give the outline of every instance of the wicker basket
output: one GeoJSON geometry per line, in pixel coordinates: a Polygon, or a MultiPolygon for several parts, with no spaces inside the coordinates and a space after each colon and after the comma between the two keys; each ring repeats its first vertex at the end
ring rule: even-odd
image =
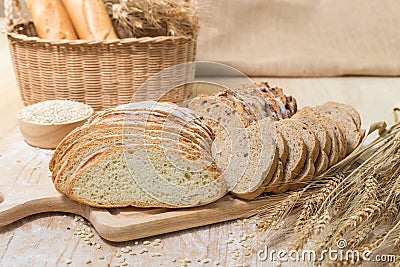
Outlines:
{"type": "MultiPolygon", "coordinates": [[[[168,67],[195,60],[196,48],[196,40],[188,36],[180,36],[172,37],[166,36],[122,39],[118,40],[97,42],[90,42],[83,40],[73,40],[51,41],[38,38],[33,22],[28,21],[18,0],[5,0],[5,13],[8,26],[6,32],[8,38],[18,86],[23,102],[27,105],[50,99],[68,99],[86,103],[98,110],[130,102],[135,93],[135,101],[150,100],[156,100],[160,97],[159,86],[153,83],[136,94],[137,89],[151,76],[168,67]],[[18,14],[16,19],[13,13],[18,14]]],[[[162,77],[169,82],[176,80],[189,80],[194,78],[194,67],[189,63],[186,71],[178,73],[170,72],[169,77],[162,77]]],[[[166,97],[162,97],[164,101],[180,102],[186,99],[190,91],[189,86],[183,86],[166,97]]]]}

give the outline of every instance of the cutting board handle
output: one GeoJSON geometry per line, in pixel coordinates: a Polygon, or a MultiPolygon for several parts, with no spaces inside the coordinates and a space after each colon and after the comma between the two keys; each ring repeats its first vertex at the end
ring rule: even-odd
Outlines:
{"type": "Polygon", "coordinates": [[[58,211],[74,213],[86,217],[88,213],[87,207],[69,199],[62,194],[55,190],[53,186],[43,185],[37,184],[39,185],[19,186],[4,186],[0,185],[0,227],[11,223],[31,215],[44,212],[58,212],[58,211]]]}

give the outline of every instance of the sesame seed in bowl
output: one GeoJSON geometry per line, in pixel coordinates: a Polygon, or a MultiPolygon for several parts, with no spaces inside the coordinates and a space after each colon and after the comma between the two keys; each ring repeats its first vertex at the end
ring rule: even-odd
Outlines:
{"type": "Polygon", "coordinates": [[[94,111],[90,106],[83,103],[67,100],[47,100],[23,108],[17,115],[18,120],[21,133],[25,140],[29,145],[41,148],[48,148],[52,149],[56,147],[66,135],[79,126],[83,125],[94,112],[94,111]]]}
{"type": "Polygon", "coordinates": [[[67,100],[49,100],[41,102],[25,107],[17,115],[18,119],[28,122],[43,124],[59,124],[68,123],[80,120],[87,117],[93,113],[93,109],[89,106],[83,103],[67,100]]]}

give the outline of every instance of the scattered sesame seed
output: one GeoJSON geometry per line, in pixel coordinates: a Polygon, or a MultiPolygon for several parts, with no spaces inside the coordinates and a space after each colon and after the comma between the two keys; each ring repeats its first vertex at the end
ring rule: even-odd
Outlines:
{"type": "Polygon", "coordinates": [[[120,258],[121,256],[122,255],[118,252],[115,252],[114,255],[115,257],[120,258]]]}
{"type": "Polygon", "coordinates": [[[144,254],[142,253],[148,252],[148,250],[144,248],[138,253],[140,254],[144,254]]]}
{"type": "Polygon", "coordinates": [[[143,245],[149,245],[150,243],[150,241],[145,241],[144,240],[143,245]]]}
{"type": "Polygon", "coordinates": [[[105,259],[106,258],[102,255],[101,254],[98,258],[101,260],[105,259]]]}
{"type": "Polygon", "coordinates": [[[249,256],[251,255],[250,252],[246,252],[244,255],[248,257],[249,256]]]}
{"type": "Polygon", "coordinates": [[[159,239],[155,239],[154,242],[161,243],[161,240],[159,239]]]}
{"type": "Polygon", "coordinates": [[[155,246],[159,246],[161,244],[159,243],[153,242],[152,245],[155,246]]]}
{"type": "Polygon", "coordinates": [[[68,264],[68,265],[72,263],[72,260],[70,259],[66,259],[66,264],[68,264]]]}
{"type": "Polygon", "coordinates": [[[209,263],[211,261],[208,259],[204,259],[203,262],[205,264],[209,263]]]}
{"type": "Polygon", "coordinates": [[[140,243],[137,241],[135,241],[134,244],[137,245],[140,243]]]}
{"type": "Polygon", "coordinates": [[[172,262],[174,263],[178,260],[175,259],[173,259],[172,262]]]}
{"type": "Polygon", "coordinates": [[[128,264],[127,262],[124,262],[120,265],[125,266],[129,265],[128,264]]]}
{"type": "Polygon", "coordinates": [[[159,253],[151,253],[151,256],[154,257],[159,257],[162,255],[159,253]]]}
{"type": "Polygon", "coordinates": [[[130,253],[128,254],[132,256],[138,255],[134,252],[132,252],[130,253]]]}
{"type": "Polygon", "coordinates": [[[217,265],[217,266],[221,264],[218,262],[216,262],[215,265],[217,265]]]}
{"type": "Polygon", "coordinates": [[[90,264],[92,261],[89,259],[85,261],[85,264],[90,264]]]}
{"type": "Polygon", "coordinates": [[[250,238],[254,238],[254,234],[250,234],[248,235],[250,238]]]}
{"type": "Polygon", "coordinates": [[[129,253],[131,250],[126,247],[122,248],[121,247],[121,252],[125,253],[129,253]]]}
{"type": "Polygon", "coordinates": [[[184,261],[186,263],[191,263],[191,260],[187,258],[185,258],[184,261]]]}

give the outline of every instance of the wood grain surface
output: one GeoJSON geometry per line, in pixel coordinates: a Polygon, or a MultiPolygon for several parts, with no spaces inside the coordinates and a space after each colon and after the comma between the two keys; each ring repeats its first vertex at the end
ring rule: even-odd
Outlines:
{"type": "MultiPolygon", "coordinates": [[[[81,222],[74,219],[74,215],[61,213],[46,213],[29,217],[4,227],[0,228],[0,266],[66,266],[70,258],[71,262],[68,266],[124,266],[122,259],[130,266],[180,266],[185,257],[189,266],[219,266],[274,266],[271,262],[260,262],[256,256],[256,249],[252,249],[252,245],[262,246],[263,237],[255,231],[257,219],[226,222],[146,239],[153,242],[157,238],[161,240],[160,246],[144,245],[142,239],[136,246],[135,241],[120,243],[112,243],[100,238],[96,233],[86,241],[78,235],[74,235],[75,230],[82,227],[81,222]],[[132,253],[115,252],[128,245],[132,247],[132,253]],[[144,247],[149,251],[140,254],[144,247]],[[97,248],[93,243],[100,244],[101,248],[97,248]],[[234,257],[236,250],[239,257],[234,257]]],[[[287,93],[295,95],[300,106],[320,104],[325,101],[341,101],[354,105],[362,114],[364,127],[377,120],[385,120],[390,124],[393,118],[392,108],[400,105],[400,78],[342,77],[340,78],[317,78],[313,79],[289,78],[256,78],[256,80],[267,80],[272,85],[280,85],[287,93]]],[[[1,116],[0,131],[0,185],[49,184],[47,164],[52,151],[31,148],[22,142],[17,126],[16,112],[22,107],[15,81],[6,39],[0,36],[0,112],[1,116]]]]}

